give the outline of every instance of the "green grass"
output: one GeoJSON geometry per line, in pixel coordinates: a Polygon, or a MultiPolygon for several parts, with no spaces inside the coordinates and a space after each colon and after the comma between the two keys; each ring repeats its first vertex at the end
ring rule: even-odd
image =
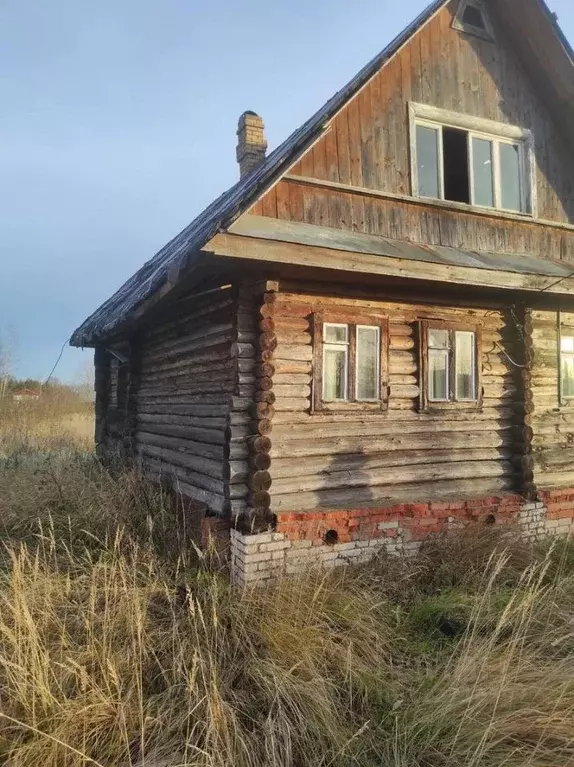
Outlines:
{"type": "Polygon", "coordinates": [[[416,560],[382,559],[367,566],[325,575],[317,572],[273,586],[237,592],[231,589],[223,569],[212,558],[207,563],[193,545],[194,530],[184,510],[132,473],[113,478],[72,442],[38,453],[37,444],[20,443],[0,466],[0,763],[16,767],[129,766],[268,767],[563,767],[574,764],[574,546],[568,542],[531,549],[512,534],[480,528],[426,545],[416,560]],[[457,630],[445,636],[445,620],[457,630]]]}

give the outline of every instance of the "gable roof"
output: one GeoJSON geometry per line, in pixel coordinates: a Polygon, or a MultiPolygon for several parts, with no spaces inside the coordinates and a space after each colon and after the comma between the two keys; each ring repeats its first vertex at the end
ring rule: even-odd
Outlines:
{"type": "MultiPolygon", "coordinates": [[[[332,118],[413,35],[447,4],[450,0],[433,0],[427,8],[386,47],[355,75],[344,88],[334,94],[332,98],[267,157],[263,163],[214,201],[192,222],[128,280],[120,289],[105,302],[73,333],[70,342],[72,346],[91,346],[109,335],[130,318],[142,303],[153,296],[165,284],[172,269],[179,273],[198,259],[200,249],[219,232],[224,230],[278,180],[320,136],[332,118]]],[[[523,0],[537,6],[552,29],[554,39],[569,59],[570,66],[574,61],[573,52],[551,13],[543,0],[523,0]]]]}

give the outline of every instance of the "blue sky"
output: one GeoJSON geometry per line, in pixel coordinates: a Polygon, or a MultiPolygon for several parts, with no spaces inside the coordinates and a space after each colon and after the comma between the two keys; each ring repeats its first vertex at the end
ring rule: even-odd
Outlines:
{"type": "MultiPolygon", "coordinates": [[[[70,332],[163,244],[188,223],[208,202],[236,181],[235,144],[237,119],[241,112],[251,108],[263,116],[271,149],[313,112],[425,7],[428,0],[362,0],[361,4],[332,0],[120,0],[35,0],[1,0],[0,17],[0,332],[11,332],[18,338],[17,374],[45,378],[70,332]]],[[[56,375],[72,379],[90,354],[67,348],[56,375]]],[[[549,0],[569,38],[574,41],[574,5],[571,0],[549,0]]]]}

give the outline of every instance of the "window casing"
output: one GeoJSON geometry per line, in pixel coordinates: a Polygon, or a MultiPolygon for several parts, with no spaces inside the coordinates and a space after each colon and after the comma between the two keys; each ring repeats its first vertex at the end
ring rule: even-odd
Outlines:
{"type": "Polygon", "coordinates": [[[313,410],[318,411],[353,409],[386,409],[388,402],[387,364],[388,354],[388,331],[386,317],[345,317],[316,313],[313,317],[314,354],[313,375],[313,410]]]}
{"type": "Polygon", "coordinates": [[[570,314],[557,313],[558,363],[559,401],[559,405],[574,405],[574,317],[570,314]]]}
{"type": "Polygon", "coordinates": [[[483,2],[479,0],[461,0],[453,21],[453,28],[463,32],[477,36],[490,41],[494,41],[494,35],[491,23],[483,2]]]}
{"type": "Polygon", "coordinates": [[[421,381],[421,409],[426,411],[434,409],[449,408],[478,409],[482,404],[481,359],[481,337],[480,328],[443,322],[422,320],[420,325],[421,381]]]}
{"type": "Polygon", "coordinates": [[[533,145],[531,132],[510,126],[412,103],[410,108],[412,191],[413,196],[527,215],[535,215],[535,186],[533,145]]]}

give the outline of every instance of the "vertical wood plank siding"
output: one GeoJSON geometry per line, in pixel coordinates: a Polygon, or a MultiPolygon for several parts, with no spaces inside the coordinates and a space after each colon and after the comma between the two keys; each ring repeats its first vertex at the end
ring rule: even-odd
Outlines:
{"type": "Polygon", "coordinates": [[[513,452],[522,430],[517,410],[521,395],[516,386],[515,372],[501,348],[511,355],[518,352],[515,328],[509,326],[509,318],[498,310],[466,309],[371,301],[307,293],[302,286],[298,291],[278,293],[274,309],[274,324],[278,342],[274,355],[274,378],[275,410],[273,425],[271,511],[356,507],[447,498],[485,497],[516,488],[523,481],[513,462],[513,452]],[[312,313],[330,311],[387,314],[389,318],[390,351],[389,355],[390,409],[385,413],[309,414],[312,381],[312,313]],[[483,325],[483,406],[480,412],[445,411],[442,415],[419,413],[420,367],[417,336],[418,320],[423,316],[483,325]]]}
{"type": "Polygon", "coordinates": [[[145,470],[155,479],[169,479],[184,496],[206,504],[212,511],[225,514],[246,495],[245,456],[238,443],[243,408],[247,407],[240,377],[248,373],[249,356],[243,354],[245,342],[253,341],[251,330],[245,325],[238,326],[238,300],[234,289],[201,297],[184,297],[174,304],[163,318],[141,334],[141,355],[136,405],[135,450],[145,470]]]}
{"type": "MultiPolygon", "coordinates": [[[[570,487],[574,485],[574,401],[567,401],[561,405],[559,395],[559,345],[557,312],[533,310],[529,329],[532,349],[532,356],[530,373],[531,385],[531,393],[527,407],[526,423],[533,431],[532,445],[534,462],[534,480],[538,490],[560,487],[570,487]]],[[[562,314],[562,332],[574,334],[574,314],[562,314]]]]}
{"type": "MultiPolygon", "coordinates": [[[[402,48],[332,122],[330,131],[290,170],[289,174],[342,183],[393,194],[410,194],[410,144],[408,114],[409,100],[532,130],[535,140],[538,219],[566,223],[574,221],[574,157],[543,104],[543,99],[525,73],[502,30],[496,29],[496,43],[456,31],[451,25],[457,2],[444,8],[402,48]]],[[[260,203],[250,212],[269,216],[268,210],[277,210],[277,217],[435,244],[510,252],[531,252],[556,258],[574,258],[573,234],[549,232],[526,223],[502,221],[459,211],[451,212],[293,184],[284,180],[266,195],[274,201],[260,203]],[[291,205],[278,205],[276,200],[291,199],[291,205]]]]}

